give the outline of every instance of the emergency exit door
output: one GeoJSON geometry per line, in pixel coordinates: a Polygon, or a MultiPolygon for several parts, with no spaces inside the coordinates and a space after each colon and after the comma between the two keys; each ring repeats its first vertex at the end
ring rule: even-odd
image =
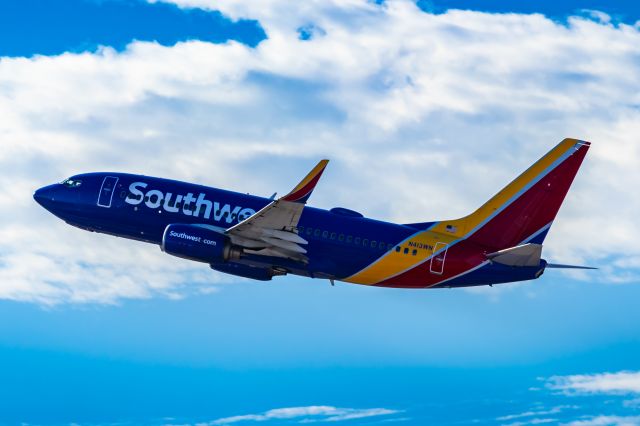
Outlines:
{"type": "Polygon", "coordinates": [[[433,246],[433,253],[430,264],[430,272],[438,275],[442,275],[444,271],[446,256],[448,249],[448,243],[438,242],[433,246]]]}

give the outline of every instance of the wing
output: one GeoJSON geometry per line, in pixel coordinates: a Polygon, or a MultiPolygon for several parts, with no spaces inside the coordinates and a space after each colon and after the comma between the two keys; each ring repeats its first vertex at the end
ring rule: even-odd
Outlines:
{"type": "Polygon", "coordinates": [[[329,161],[321,160],[307,176],[288,194],[272,202],[248,218],[228,229],[226,233],[234,244],[244,247],[246,253],[268,256],[282,257],[302,262],[307,262],[305,246],[308,242],[298,235],[296,228],[305,204],[313,191],[329,161]]]}

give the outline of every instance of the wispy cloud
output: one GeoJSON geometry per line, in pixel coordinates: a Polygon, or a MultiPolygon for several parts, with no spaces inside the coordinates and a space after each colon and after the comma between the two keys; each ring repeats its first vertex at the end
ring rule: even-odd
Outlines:
{"type": "Polygon", "coordinates": [[[294,407],[274,409],[266,411],[262,413],[241,415],[217,419],[207,423],[201,423],[200,426],[217,425],[226,425],[241,422],[292,421],[298,423],[329,422],[337,422],[349,420],[391,415],[399,413],[399,411],[385,408],[370,408],[366,409],[348,408],[341,408],[330,406],[305,406],[303,407],[294,407]]]}
{"type": "Polygon", "coordinates": [[[518,413],[501,416],[496,418],[497,421],[506,426],[517,426],[534,425],[552,423],[558,423],[558,419],[553,417],[568,410],[580,408],[574,405],[560,405],[547,409],[538,409],[526,411],[518,413]]]}
{"type": "Polygon", "coordinates": [[[572,421],[568,423],[564,423],[564,425],[569,426],[636,426],[640,425],[640,416],[613,416],[601,415],[579,420],[572,421]]]}
{"type": "Polygon", "coordinates": [[[557,376],[550,377],[547,381],[546,385],[549,389],[562,392],[566,394],[619,394],[640,393],[640,372],[628,371],[611,373],[604,373],[581,375],[557,376]]]}

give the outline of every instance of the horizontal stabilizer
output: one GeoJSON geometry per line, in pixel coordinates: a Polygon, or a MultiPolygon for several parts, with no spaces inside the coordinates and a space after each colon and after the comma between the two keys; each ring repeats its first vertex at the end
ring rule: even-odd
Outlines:
{"type": "Polygon", "coordinates": [[[554,264],[548,263],[545,268],[560,269],[577,269],[596,270],[600,268],[594,267],[584,266],[570,265],[558,264],[554,264]]]}
{"type": "Polygon", "coordinates": [[[494,262],[510,266],[516,266],[520,267],[531,266],[537,266],[540,264],[542,245],[529,243],[498,251],[493,253],[487,254],[487,258],[494,262]]]}

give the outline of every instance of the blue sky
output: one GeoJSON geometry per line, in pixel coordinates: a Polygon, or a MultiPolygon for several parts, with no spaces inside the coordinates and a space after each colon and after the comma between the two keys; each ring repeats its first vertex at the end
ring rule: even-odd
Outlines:
{"type": "Polygon", "coordinates": [[[123,0],[1,1],[0,7],[0,138],[2,142],[0,203],[0,424],[297,424],[311,421],[334,424],[579,424],[640,424],[640,248],[636,218],[639,205],[628,189],[640,181],[638,162],[640,8],[632,2],[524,2],[464,1],[363,3],[345,7],[312,2],[303,10],[277,0],[254,6],[224,1],[184,0],[162,3],[123,0]],[[595,142],[548,240],[545,255],[554,262],[595,264],[603,268],[587,275],[549,271],[536,282],[475,290],[412,291],[370,288],[286,276],[267,284],[234,279],[178,259],[168,259],[155,247],[87,233],[66,226],[31,202],[32,189],[81,171],[114,170],[170,177],[264,195],[287,190],[320,157],[333,159],[310,203],[324,208],[342,205],[380,219],[415,222],[462,214],[475,207],[566,135],[595,142]],[[549,18],[522,15],[537,12],[549,18]]]}

